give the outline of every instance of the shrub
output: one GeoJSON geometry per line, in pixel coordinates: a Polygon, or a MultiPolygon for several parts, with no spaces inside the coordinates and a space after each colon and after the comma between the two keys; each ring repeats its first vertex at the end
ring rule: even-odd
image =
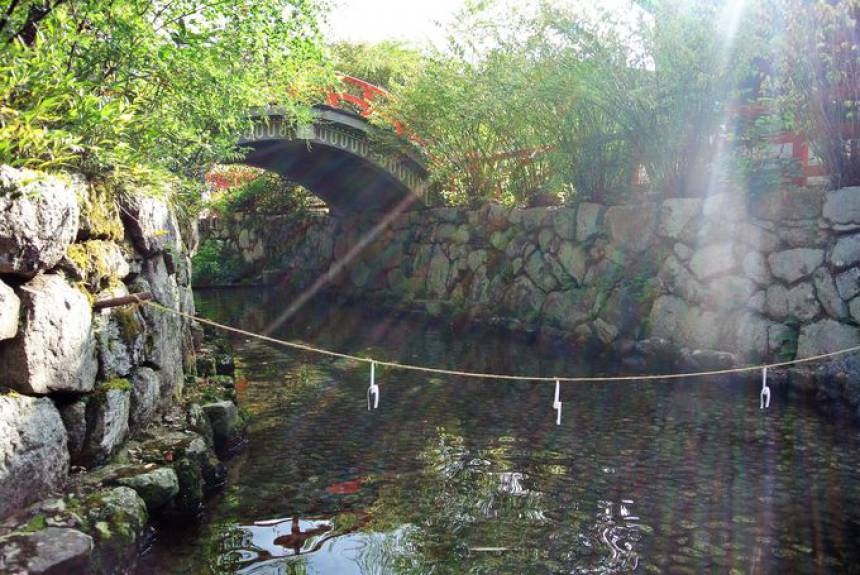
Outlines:
{"type": "Polygon", "coordinates": [[[237,157],[236,137],[250,127],[249,109],[276,104],[296,119],[306,116],[321,87],[330,81],[316,32],[317,3],[305,0],[266,0],[251,3],[234,0],[210,3],[181,0],[166,2],[139,0],[44,2],[26,0],[8,3],[0,20],[0,163],[41,168],[72,168],[100,178],[114,174],[146,182],[166,180],[167,174],[183,176],[185,185],[199,190],[199,176],[211,162],[237,157]]]}

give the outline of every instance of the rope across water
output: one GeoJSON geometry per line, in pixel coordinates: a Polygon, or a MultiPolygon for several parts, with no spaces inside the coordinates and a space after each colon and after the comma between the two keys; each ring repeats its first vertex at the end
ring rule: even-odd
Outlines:
{"type": "Polygon", "coordinates": [[[289,348],[322,355],[404,370],[443,375],[496,380],[575,383],[598,382],[662,380],[678,379],[753,372],[814,362],[833,357],[860,352],[860,345],[847,348],[832,352],[786,361],[715,370],[682,373],[611,376],[569,377],[552,377],[502,374],[464,371],[430,367],[375,359],[342,353],[305,344],[283,340],[237,328],[199,317],[150,301],[146,301],[135,298],[139,304],[144,305],[219,329],[289,348]]]}

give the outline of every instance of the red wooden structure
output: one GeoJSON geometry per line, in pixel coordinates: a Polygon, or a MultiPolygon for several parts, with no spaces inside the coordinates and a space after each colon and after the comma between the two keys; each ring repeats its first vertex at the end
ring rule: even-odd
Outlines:
{"type": "MultiPolygon", "coordinates": [[[[343,91],[333,90],[326,94],[326,104],[331,107],[342,108],[344,103],[349,104],[355,108],[362,117],[369,118],[375,111],[373,105],[375,99],[389,95],[386,90],[355,77],[347,75],[338,75],[341,81],[347,89],[343,91]],[[348,89],[351,88],[360,91],[359,95],[348,89]]],[[[404,127],[399,121],[385,118],[390,121],[398,135],[402,136],[407,135],[404,127]]]]}

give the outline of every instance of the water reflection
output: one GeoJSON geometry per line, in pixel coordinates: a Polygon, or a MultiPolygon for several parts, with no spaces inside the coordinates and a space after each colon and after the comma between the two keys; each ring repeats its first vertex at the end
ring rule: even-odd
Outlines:
{"type": "MultiPolygon", "coordinates": [[[[255,342],[238,340],[247,383],[241,390],[243,402],[253,415],[248,448],[231,466],[230,487],[199,528],[165,531],[141,566],[141,573],[629,573],[808,573],[857,572],[860,564],[860,435],[855,427],[823,417],[803,401],[774,386],[774,403],[765,415],[757,408],[760,382],[720,380],[564,387],[565,419],[556,427],[550,386],[443,379],[382,370],[376,375],[382,391],[379,410],[366,411],[367,367],[288,352],[255,342]]],[[[516,342],[489,332],[455,333],[414,320],[375,316],[366,309],[338,308],[324,302],[298,317],[278,335],[389,359],[483,370],[541,373],[586,373],[607,368],[584,363],[576,351],[516,342]]],[[[199,302],[206,315],[253,330],[278,311],[279,297],[260,303],[260,293],[231,293],[199,302]]]]}

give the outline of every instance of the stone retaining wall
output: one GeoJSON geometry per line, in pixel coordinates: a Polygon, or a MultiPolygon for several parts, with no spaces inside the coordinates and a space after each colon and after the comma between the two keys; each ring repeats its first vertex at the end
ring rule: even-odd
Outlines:
{"type": "MultiPolygon", "coordinates": [[[[658,347],[675,351],[688,367],[701,368],[812,355],[860,344],[860,187],[829,192],[797,191],[753,197],[730,191],[711,194],[704,198],[675,198],[642,204],[607,206],[584,202],[574,207],[510,209],[492,205],[476,210],[445,208],[408,212],[396,218],[338,274],[331,274],[330,285],[341,294],[375,297],[438,315],[499,323],[520,329],[541,330],[553,336],[630,353],[658,347]]],[[[239,216],[229,220],[209,220],[203,228],[206,241],[218,242],[269,279],[278,270],[291,288],[311,286],[369,232],[375,222],[341,221],[314,214],[272,218],[239,216]]]]}
{"type": "Polygon", "coordinates": [[[189,326],[177,317],[128,306],[93,312],[93,301],[145,291],[151,292],[160,304],[193,313],[189,250],[196,239],[182,237],[176,217],[164,201],[154,198],[126,198],[118,204],[108,200],[105,191],[77,176],[50,176],[0,165],[0,519],[63,487],[72,465],[90,467],[103,463],[135,432],[168,407],[181,392],[184,380],[184,363],[191,352],[189,326]]]}

